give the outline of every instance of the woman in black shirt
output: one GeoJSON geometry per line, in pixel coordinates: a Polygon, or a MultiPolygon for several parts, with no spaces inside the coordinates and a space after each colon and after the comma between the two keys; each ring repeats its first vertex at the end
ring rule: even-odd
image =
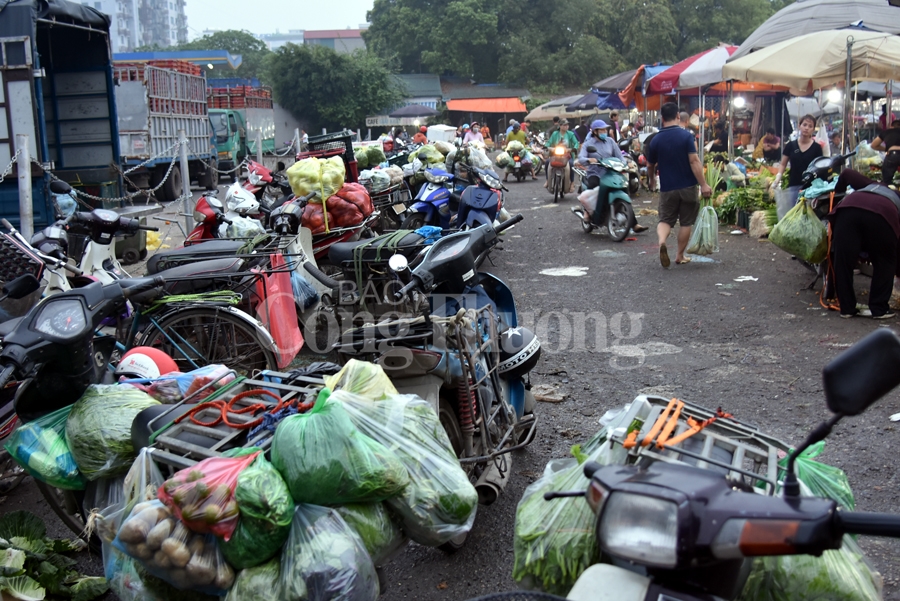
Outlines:
{"type": "Polygon", "coordinates": [[[791,195],[791,207],[796,204],[799,194],[803,173],[812,161],[823,155],[822,147],[812,138],[816,123],[816,119],[809,114],[801,118],[799,125],[799,138],[784,145],[783,155],[776,178],[776,187],[779,187],[785,168],[790,165],[788,190],[791,195]]]}
{"type": "Polygon", "coordinates": [[[873,141],[871,146],[875,150],[886,151],[886,155],[881,169],[882,175],[882,183],[886,185],[892,185],[895,173],[900,165],[900,120],[896,120],[891,123],[890,129],[885,130],[873,141]]]}

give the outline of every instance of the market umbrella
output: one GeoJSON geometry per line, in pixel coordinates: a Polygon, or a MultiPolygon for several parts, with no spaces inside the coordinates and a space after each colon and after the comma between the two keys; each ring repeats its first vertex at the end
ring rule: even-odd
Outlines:
{"type": "Polygon", "coordinates": [[[606,78],[598,82],[594,83],[591,87],[592,90],[612,92],[617,92],[626,88],[631,81],[637,70],[633,69],[606,78]]]}
{"type": "Polygon", "coordinates": [[[526,119],[533,121],[544,121],[549,120],[556,116],[563,117],[567,116],[566,109],[568,105],[582,97],[579,94],[556,99],[537,107],[526,115],[526,119]]]}
{"type": "Polygon", "coordinates": [[[723,78],[741,81],[754,81],[787,86],[811,94],[813,90],[833,85],[845,81],[848,55],[848,40],[852,40],[850,80],[886,81],[896,77],[900,63],[900,37],[885,33],[846,29],[811,33],[778,43],[738,59],[727,62],[723,68],[723,78]]]}
{"type": "Polygon", "coordinates": [[[587,110],[594,112],[596,108],[598,97],[598,93],[592,90],[572,103],[568,105],[566,109],[567,113],[580,112],[587,110]]]}
{"type": "Polygon", "coordinates": [[[897,8],[890,6],[886,0],[798,0],[773,15],[748,36],[733,55],[735,60],[752,52],[792,38],[814,32],[844,28],[861,21],[864,28],[876,31],[900,34],[900,19],[897,8]]]}
{"type": "MultiPolygon", "coordinates": [[[[887,84],[875,82],[861,82],[852,88],[851,93],[857,95],[859,99],[876,98],[884,98],[887,94],[887,84]]],[[[891,88],[891,95],[895,98],[900,97],[900,83],[894,82],[891,88]]]]}
{"type": "Polygon", "coordinates": [[[418,104],[410,104],[394,111],[387,116],[398,119],[403,118],[430,117],[438,115],[439,112],[429,107],[418,104]]]}
{"type": "Polygon", "coordinates": [[[791,118],[796,121],[806,115],[811,115],[816,118],[825,115],[836,115],[842,112],[841,106],[835,103],[827,102],[824,106],[820,106],[819,102],[816,98],[802,97],[794,97],[785,101],[788,113],[791,118]]]}
{"type": "Polygon", "coordinates": [[[722,67],[730,56],[737,50],[737,46],[720,45],[715,48],[710,49],[687,58],[654,76],[647,83],[647,94],[666,94],[676,90],[699,87],[722,82],[722,67]]]}

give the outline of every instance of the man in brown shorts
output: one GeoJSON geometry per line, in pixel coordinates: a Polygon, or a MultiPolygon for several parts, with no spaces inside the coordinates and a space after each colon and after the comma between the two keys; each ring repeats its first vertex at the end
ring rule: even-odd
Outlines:
{"type": "Polygon", "coordinates": [[[676,265],[691,262],[684,254],[691,234],[691,230],[699,211],[698,182],[702,196],[709,197],[712,191],[705,180],[702,165],[698,157],[693,135],[680,126],[678,108],[675,103],[666,103],[661,107],[662,127],[653,137],[648,147],[647,157],[649,164],[649,180],[653,182],[658,168],[660,180],[659,222],[657,228],[660,262],[664,268],[669,268],[670,264],[666,240],[676,222],[680,224],[677,239],[676,265]]]}

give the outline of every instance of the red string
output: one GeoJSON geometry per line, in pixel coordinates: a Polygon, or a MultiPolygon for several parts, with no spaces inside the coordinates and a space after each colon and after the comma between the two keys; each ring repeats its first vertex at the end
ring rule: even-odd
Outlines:
{"type": "Polygon", "coordinates": [[[254,403],[242,408],[235,408],[235,403],[243,399],[261,396],[268,396],[275,400],[277,404],[268,412],[274,414],[289,406],[296,407],[299,412],[309,411],[314,405],[316,401],[301,402],[297,399],[290,401],[285,401],[278,395],[268,390],[257,389],[241,392],[227,401],[223,400],[215,400],[198,404],[188,412],[177,418],[174,423],[179,423],[187,418],[196,425],[203,427],[214,427],[222,423],[237,430],[250,429],[262,423],[263,419],[262,413],[257,419],[244,423],[234,423],[228,418],[229,413],[237,415],[250,414],[266,409],[267,405],[263,403],[254,403]],[[195,416],[207,408],[216,408],[219,414],[215,419],[209,422],[202,421],[195,416]]]}

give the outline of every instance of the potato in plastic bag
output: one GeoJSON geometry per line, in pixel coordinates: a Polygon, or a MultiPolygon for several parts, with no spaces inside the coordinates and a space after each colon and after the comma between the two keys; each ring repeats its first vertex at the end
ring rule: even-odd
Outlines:
{"type": "Polygon", "coordinates": [[[341,403],[327,403],[328,388],[321,392],[313,409],[306,413],[289,416],[278,425],[271,446],[272,463],[284,478],[295,502],[336,505],[347,503],[378,502],[400,494],[410,481],[406,469],[393,452],[360,431],[353,423],[341,403]]]}
{"type": "Polygon", "coordinates": [[[423,545],[439,546],[468,532],[474,522],[478,501],[477,493],[459,462],[436,413],[426,401],[411,395],[396,395],[380,401],[372,401],[345,391],[338,391],[331,396],[329,403],[341,404],[356,427],[366,435],[379,442],[396,455],[409,473],[410,483],[399,495],[387,501],[387,505],[401,518],[404,530],[411,539],[423,545]]]}
{"type": "Polygon", "coordinates": [[[117,475],[129,469],[136,455],[131,438],[131,427],[134,419],[143,409],[160,404],[155,399],[130,385],[91,385],[82,396],[72,407],[66,423],[66,442],[82,474],[89,480],[117,475]]]}
{"type": "Polygon", "coordinates": [[[311,601],[372,601],[379,596],[378,580],[373,562],[358,536],[334,509],[301,503],[296,509],[289,538],[281,554],[281,574],[280,597],[284,599],[311,601]]]}
{"type": "Polygon", "coordinates": [[[821,263],[826,257],[828,251],[827,230],[805,199],[800,199],[796,205],[772,228],[768,239],[779,248],[805,261],[815,264],[821,263]]]}
{"type": "Polygon", "coordinates": [[[73,406],[68,406],[29,422],[20,423],[6,441],[4,447],[13,459],[32,477],[53,487],[69,490],[84,490],[87,481],[80,471],[66,441],[65,435],[66,421],[73,406]]]}
{"type": "Polygon", "coordinates": [[[240,473],[258,457],[261,452],[257,451],[250,454],[237,457],[212,457],[199,462],[193,466],[177,472],[158,489],[158,497],[190,530],[200,533],[210,533],[228,540],[236,527],[239,513],[234,493],[240,473]]]}
{"type": "Polygon", "coordinates": [[[214,536],[192,533],[158,500],[135,505],[128,517],[124,520],[113,545],[118,549],[138,561],[151,574],[182,590],[193,590],[214,595],[223,595],[234,583],[234,570],[225,562],[214,536]]]}
{"type": "Polygon", "coordinates": [[[398,519],[394,517],[384,503],[375,503],[371,504],[349,504],[336,507],[337,512],[341,515],[350,527],[357,533],[376,566],[384,565],[397,551],[405,546],[408,540],[402,531],[398,519]]]}

